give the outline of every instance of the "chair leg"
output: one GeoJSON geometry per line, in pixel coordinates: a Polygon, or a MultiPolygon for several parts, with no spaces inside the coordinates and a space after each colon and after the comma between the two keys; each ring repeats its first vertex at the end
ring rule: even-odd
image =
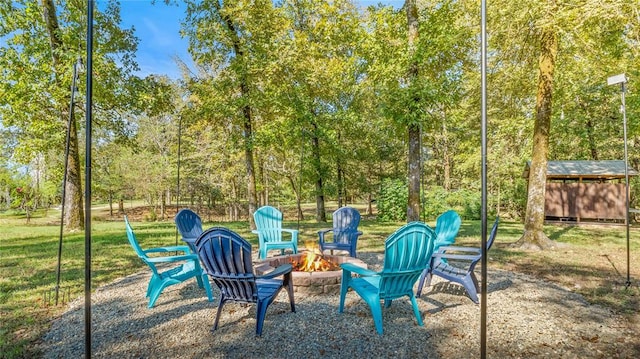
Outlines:
{"type": "Polygon", "coordinates": [[[415,317],[416,317],[418,325],[421,326],[423,326],[424,325],[422,319],[417,302],[417,301],[414,295],[411,295],[410,298],[412,305],[415,317]]]}
{"type": "Polygon", "coordinates": [[[470,298],[474,303],[478,304],[479,302],[477,294],[477,284],[475,283],[470,275],[468,275],[464,278],[462,278],[461,283],[463,285],[467,292],[470,298]]]}
{"type": "Polygon", "coordinates": [[[152,308],[155,304],[155,303],[164,289],[164,288],[168,286],[167,282],[163,282],[165,283],[155,283],[155,287],[151,288],[151,292],[149,296],[149,299],[148,308],[152,308]]]}
{"type": "Polygon", "coordinates": [[[343,313],[345,300],[346,295],[349,284],[349,282],[351,278],[351,272],[348,271],[343,269],[343,271],[340,288],[339,312],[339,313],[343,313]]]}
{"type": "Polygon", "coordinates": [[[267,300],[262,300],[264,301],[258,301],[257,306],[257,315],[256,332],[256,336],[261,336],[263,325],[263,323],[265,318],[268,305],[269,304],[267,300]]]}
{"type": "Polygon", "coordinates": [[[427,283],[426,283],[428,287],[430,283],[430,268],[426,268],[428,269],[424,269],[420,277],[419,282],[417,289],[417,297],[421,296],[421,293],[426,280],[428,279],[427,283]]]}
{"type": "Polygon", "coordinates": [[[283,284],[287,286],[287,290],[290,302],[291,310],[293,312],[295,312],[294,287],[293,289],[292,273],[287,273],[284,277],[284,282],[283,284]]]}
{"type": "Polygon", "coordinates": [[[471,279],[472,277],[473,282],[475,285],[477,292],[480,292],[480,288],[479,283],[474,271],[471,271],[470,273],[471,279]]]}
{"type": "Polygon", "coordinates": [[[199,282],[201,281],[206,292],[208,299],[209,302],[212,302],[214,300],[211,287],[210,284],[207,274],[202,274],[202,276],[198,276],[199,282]]]}
{"type": "Polygon", "coordinates": [[[380,303],[380,298],[379,297],[375,298],[370,302],[367,303],[369,304],[372,314],[377,333],[381,335],[383,334],[383,324],[382,309],[380,303]]]}
{"type": "Polygon", "coordinates": [[[152,276],[148,284],[146,295],[147,298],[150,297],[152,291],[157,285],[158,281],[160,281],[160,279],[156,274],[152,274],[152,276]]]}
{"type": "Polygon", "coordinates": [[[222,309],[223,306],[225,302],[224,298],[221,298],[218,307],[217,312],[212,331],[213,331],[217,330],[220,316],[222,309]]]}

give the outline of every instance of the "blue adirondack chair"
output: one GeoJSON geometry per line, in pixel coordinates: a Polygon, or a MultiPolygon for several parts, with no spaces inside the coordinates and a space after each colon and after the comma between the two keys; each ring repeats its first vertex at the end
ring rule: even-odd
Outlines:
{"type": "Polygon", "coordinates": [[[385,307],[389,307],[394,299],[406,296],[410,299],[418,325],[423,326],[423,322],[419,310],[413,288],[423,270],[429,262],[433,251],[435,240],[435,233],[430,227],[421,222],[412,222],[400,228],[385,240],[385,253],[383,269],[377,272],[362,268],[349,262],[341,264],[343,271],[340,294],[339,313],[343,312],[345,299],[348,289],[352,288],[370,307],[377,332],[383,335],[383,326],[381,300],[384,300],[385,307]],[[359,275],[352,278],[352,273],[359,275]]]}
{"type": "Polygon", "coordinates": [[[202,233],[203,232],[202,223],[201,219],[198,214],[190,209],[186,208],[180,210],[175,217],[174,220],[182,240],[188,244],[193,253],[196,253],[195,242],[202,233]]]}
{"type": "Polygon", "coordinates": [[[213,330],[217,329],[220,316],[223,306],[228,301],[243,303],[257,303],[257,311],[256,335],[261,336],[264,319],[268,306],[272,303],[282,288],[286,286],[288,293],[292,312],[296,312],[293,292],[292,271],[292,264],[286,264],[279,266],[271,272],[261,276],[256,276],[253,271],[251,245],[246,240],[236,233],[228,229],[219,227],[214,227],[204,232],[195,243],[206,273],[220,289],[221,295],[213,330]],[[280,276],[284,279],[274,279],[280,276]]]}
{"type": "MultiPolygon", "coordinates": [[[[439,276],[447,280],[463,285],[470,298],[474,303],[478,304],[479,302],[477,293],[480,291],[477,278],[474,272],[476,266],[482,257],[482,252],[481,248],[472,247],[450,246],[442,246],[433,254],[431,264],[427,271],[426,278],[426,285],[429,286],[433,275],[439,276]],[[452,260],[445,263],[446,259],[452,260]]],[[[497,232],[499,223],[499,217],[497,217],[491,230],[486,246],[487,253],[494,242],[497,232]]],[[[421,281],[418,288],[417,295],[421,296],[423,281],[421,281]]]]}
{"type": "Polygon", "coordinates": [[[258,234],[259,244],[259,258],[263,259],[267,257],[268,251],[273,250],[280,250],[281,254],[284,254],[285,249],[291,249],[294,254],[297,254],[298,238],[298,230],[282,228],[283,216],[279,210],[270,206],[264,206],[256,210],[253,215],[257,229],[251,232],[258,234]],[[283,232],[289,233],[290,240],[284,239],[283,232]]]}
{"type": "MultiPolygon", "coordinates": [[[[436,239],[434,248],[434,252],[437,252],[440,247],[452,245],[455,241],[461,225],[461,219],[457,212],[453,210],[449,210],[439,215],[436,221],[435,234],[436,232],[436,239]]],[[[419,280],[418,291],[418,297],[420,294],[427,276],[429,273],[430,267],[425,268],[419,280]]],[[[446,263],[447,259],[440,259],[446,263]]]]}
{"type": "Polygon", "coordinates": [[[146,295],[149,299],[148,308],[152,308],[160,295],[165,288],[171,285],[181,283],[191,278],[195,277],[200,288],[204,288],[208,297],[209,302],[214,300],[209,282],[202,269],[196,254],[191,253],[188,246],[180,246],[158,247],[144,250],[140,246],[126,215],[125,220],[126,230],[129,242],[140,259],[148,265],[152,271],[152,275],[148,285],[146,295]],[[172,263],[177,265],[163,271],[158,270],[156,264],[172,263]],[[149,256],[149,254],[168,254],[173,252],[183,252],[183,255],[167,255],[159,257],[149,256]]]}
{"type": "Polygon", "coordinates": [[[348,251],[351,257],[356,257],[356,249],[358,237],[363,233],[357,229],[361,218],[360,213],[355,208],[349,207],[342,207],[333,212],[332,219],[333,228],[329,229],[318,230],[320,251],[330,250],[332,255],[334,250],[343,250],[348,251]]]}

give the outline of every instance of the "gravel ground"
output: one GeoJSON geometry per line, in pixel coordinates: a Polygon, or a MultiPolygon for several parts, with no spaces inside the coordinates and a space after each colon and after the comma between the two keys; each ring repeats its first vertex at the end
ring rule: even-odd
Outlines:
{"type": "MultiPolygon", "coordinates": [[[[339,295],[307,296],[295,293],[296,313],[290,311],[286,292],[282,291],[267,313],[262,337],[255,337],[255,305],[225,304],[217,331],[211,332],[217,305],[218,291],[214,289],[215,301],[208,303],[204,292],[192,281],[169,287],[162,294],[153,309],[147,309],[144,295],[150,274],[146,271],[122,278],[97,290],[92,296],[92,356],[98,358],[299,358],[316,357],[339,358],[480,358],[480,307],[469,300],[461,287],[435,278],[430,288],[426,288],[418,301],[425,325],[421,327],[417,325],[408,299],[394,301],[393,306],[384,309],[384,336],[376,333],[368,306],[353,291],[347,294],[344,314],[337,313],[339,295]]],[[[489,269],[487,304],[487,358],[640,358],[640,339],[636,328],[607,309],[587,303],[581,296],[552,284],[521,274],[489,269]]],[[[80,358],[84,356],[84,298],[69,303],[69,310],[55,321],[38,346],[45,358],[80,358]]],[[[358,256],[374,269],[379,268],[383,255],[375,253],[362,253],[358,256]]]]}

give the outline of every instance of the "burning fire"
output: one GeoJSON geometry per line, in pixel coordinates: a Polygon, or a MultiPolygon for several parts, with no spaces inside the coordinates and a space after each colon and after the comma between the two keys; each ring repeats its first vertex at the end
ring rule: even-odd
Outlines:
{"type": "Polygon", "coordinates": [[[307,251],[303,257],[298,261],[292,261],[293,269],[295,271],[311,272],[320,271],[331,271],[340,270],[340,265],[326,259],[321,253],[317,253],[312,251],[307,251]]]}

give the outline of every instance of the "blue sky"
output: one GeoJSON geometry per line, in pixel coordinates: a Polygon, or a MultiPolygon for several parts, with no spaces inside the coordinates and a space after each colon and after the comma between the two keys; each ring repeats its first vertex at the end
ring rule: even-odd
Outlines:
{"type": "MultiPolygon", "coordinates": [[[[165,5],[162,0],[158,0],[152,5],[151,0],[121,0],[122,26],[126,28],[133,26],[140,41],[136,58],[140,68],[138,75],[143,77],[152,74],[158,74],[167,75],[172,78],[180,78],[180,72],[174,59],[178,57],[189,64],[191,60],[187,50],[188,46],[186,39],[182,39],[179,34],[180,24],[184,17],[184,5],[165,5]]],[[[357,0],[359,4],[363,6],[374,5],[378,3],[391,4],[397,7],[403,6],[404,0],[357,0]]],[[[96,5],[100,7],[100,0],[98,0],[96,5]]]]}

